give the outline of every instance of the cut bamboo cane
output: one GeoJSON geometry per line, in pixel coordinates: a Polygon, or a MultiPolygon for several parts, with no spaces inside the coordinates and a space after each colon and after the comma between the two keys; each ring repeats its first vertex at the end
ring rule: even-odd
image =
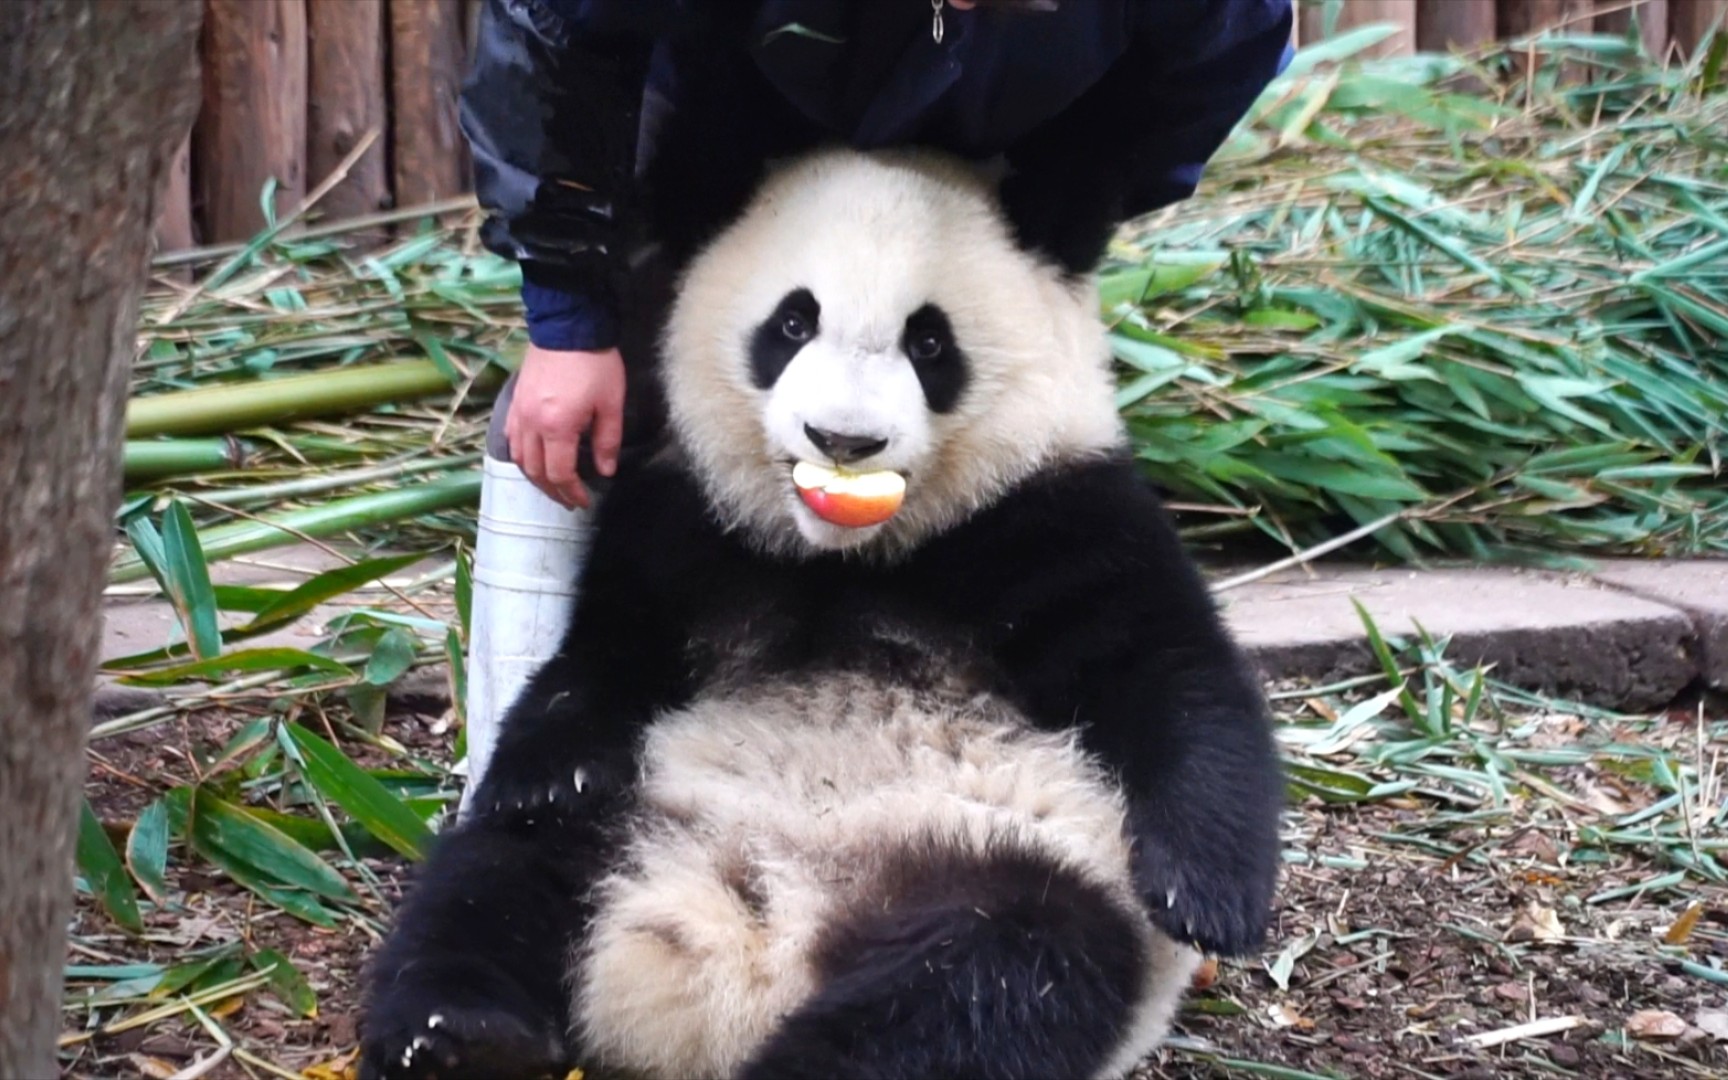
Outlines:
{"type": "MultiPolygon", "coordinates": [[[[449,379],[430,360],[407,360],[264,380],[166,393],[129,401],[126,434],[130,440],[156,435],[184,436],[236,431],[316,416],[338,415],[368,409],[388,402],[409,400],[452,391],[449,379]]],[[[494,371],[482,374],[482,382],[503,378],[494,371]]]]}
{"type": "Polygon", "coordinates": [[[257,450],[255,445],[230,437],[197,439],[127,440],[124,451],[124,478],[129,483],[191,473],[242,467],[257,450]]]}
{"type": "MultiPolygon", "coordinates": [[[[477,504],[482,479],[478,471],[468,471],[419,485],[343,499],[273,515],[264,520],[235,522],[199,530],[199,542],[206,559],[213,561],[300,542],[303,536],[321,539],[356,529],[397,522],[432,513],[477,504]]],[[[149,577],[149,570],[135,553],[128,551],[115,560],[109,575],[109,584],[121,584],[149,577]]]]}

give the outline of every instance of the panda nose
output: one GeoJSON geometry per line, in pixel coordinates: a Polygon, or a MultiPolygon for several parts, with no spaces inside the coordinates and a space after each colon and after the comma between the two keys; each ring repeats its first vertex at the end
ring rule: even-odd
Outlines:
{"type": "Polygon", "coordinates": [[[883,451],[888,445],[888,439],[865,435],[853,435],[821,430],[806,424],[803,431],[814,446],[837,464],[848,464],[868,458],[883,451]]]}

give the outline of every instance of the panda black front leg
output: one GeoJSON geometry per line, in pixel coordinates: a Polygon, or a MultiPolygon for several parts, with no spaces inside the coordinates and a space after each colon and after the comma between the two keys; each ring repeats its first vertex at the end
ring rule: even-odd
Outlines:
{"type": "Polygon", "coordinates": [[[515,737],[501,743],[478,790],[472,815],[440,839],[398,910],[395,927],[372,968],[362,1036],[361,1080],[516,1080],[564,1076],[575,1054],[566,1037],[569,1012],[568,956],[587,919],[591,886],[608,868],[613,845],[610,831],[629,803],[635,724],[614,713],[612,722],[579,723],[571,713],[541,710],[534,692],[546,689],[544,678],[522,698],[528,713],[513,711],[505,726],[515,737]],[[568,790],[549,795],[538,766],[546,759],[582,761],[583,782],[563,781],[568,790]],[[568,744],[574,730],[587,733],[587,745],[579,749],[568,744]]]}
{"type": "MultiPolygon", "coordinates": [[[[678,702],[688,685],[677,664],[676,614],[653,602],[657,583],[644,579],[638,554],[649,545],[601,514],[578,607],[558,654],[534,676],[504,719],[497,746],[473,796],[469,817],[441,838],[408,893],[370,974],[362,1039],[362,1080],[528,1080],[545,1074],[562,1078],[574,1054],[566,1036],[569,1011],[568,956],[590,913],[589,889],[608,869],[615,848],[612,827],[630,803],[640,735],[657,712],[678,702]]],[[[627,521],[644,517],[628,510],[639,489],[655,504],[672,503],[645,485],[620,483],[611,496],[612,514],[627,521]]]]}

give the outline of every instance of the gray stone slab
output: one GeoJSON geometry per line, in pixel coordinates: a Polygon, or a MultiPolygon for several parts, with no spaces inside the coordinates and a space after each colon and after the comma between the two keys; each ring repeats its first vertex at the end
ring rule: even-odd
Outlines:
{"type": "Polygon", "coordinates": [[[1677,609],[1592,582],[1532,572],[1478,569],[1406,570],[1326,567],[1311,572],[1292,571],[1222,594],[1226,618],[1265,676],[1272,680],[1301,678],[1321,682],[1372,672],[1376,668],[1351,597],[1361,600],[1384,635],[1409,637],[1418,622],[1435,637],[1451,636],[1448,655],[1463,664],[1492,663],[1496,677],[1533,691],[1610,707],[1650,710],[1670,702],[1697,674],[1692,620],[1677,609]]]}
{"type": "Polygon", "coordinates": [[[1657,560],[1605,560],[1591,577],[1603,584],[1683,611],[1693,620],[1700,672],[1709,686],[1728,689],[1728,559],[1657,560]]]}

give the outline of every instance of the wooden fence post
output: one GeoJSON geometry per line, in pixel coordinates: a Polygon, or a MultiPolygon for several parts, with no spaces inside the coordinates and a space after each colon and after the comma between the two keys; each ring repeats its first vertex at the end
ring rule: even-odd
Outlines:
{"type": "Polygon", "coordinates": [[[1645,0],[1637,9],[1627,8],[1602,13],[1597,16],[1597,30],[1604,33],[1623,33],[1630,27],[1633,17],[1637,17],[1644,46],[1651,56],[1659,59],[1666,54],[1669,40],[1669,0],[1645,0]]]}
{"type": "MultiPolygon", "coordinates": [[[[1339,32],[1367,24],[1392,23],[1400,27],[1400,32],[1362,54],[1369,56],[1387,56],[1413,53],[1416,47],[1417,15],[1417,0],[1344,0],[1335,28],[1339,32]]],[[[1301,38],[1310,43],[1321,40],[1324,23],[1322,8],[1315,4],[1301,9],[1301,38]]]]}
{"type": "Polygon", "coordinates": [[[163,252],[184,250],[195,246],[196,238],[193,219],[191,169],[191,138],[189,133],[182,141],[171,162],[155,228],[156,249],[163,252]]]}
{"type": "Polygon", "coordinates": [[[1417,9],[1417,45],[1424,51],[1442,52],[1454,47],[1466,49],[1492,41],[1496,36],[1496,0],[1422,0],[1417,9]]]}
{"type": "Polygon", "coordinates": [[[390,0],[391,44],[392,128],[391,133],[395,197],[398,206],[408,207],[458,194],[468,187],[467,151],[458,125],[458,101],[466,51],[464,39],[464,12],[461,0],[390,0]]]}
{"type": "Polygon", "coordinates": [[[1711,30],[1722,28],[1724,23],[1728,21],[1728,0],[1669,0],[1669,23],[1672,41],[1689,58],[1711,30]]]}
{"type": "Polygon", "coordinates": [[[1499,0],[1497,7],[1499,36],[1506,39],[1518,38],[1558,26],[1566,33],[1591,32],[1595,18],[1589,13],[1596,5],[1594,0],[1499,0]]]}
{"type": "Polygon", "coordinates": [[[306,14],[304,0],[207,0],[202,53],[205,66],[203,104],[194,140],[206,242],[222,242],[247,238],[265,225],[259,199],[266,181],[273,177],[277,183],[275,206],[278,215],[291,211],[304,196],[307,104],[306,14]]]}
{"type": "Polygon", "coordinates": [[[390,182],[385,138],[387,121],[385,46],[386,8],[383,0],[307,0],[309,46],[308,163],[311,184],[322,182],[371,129],[379,129],[380,139],[352,166],[346,178],[319,203],[318,214],[328,218],[347,218],[375,212],[390,205],[390,182]]]}

